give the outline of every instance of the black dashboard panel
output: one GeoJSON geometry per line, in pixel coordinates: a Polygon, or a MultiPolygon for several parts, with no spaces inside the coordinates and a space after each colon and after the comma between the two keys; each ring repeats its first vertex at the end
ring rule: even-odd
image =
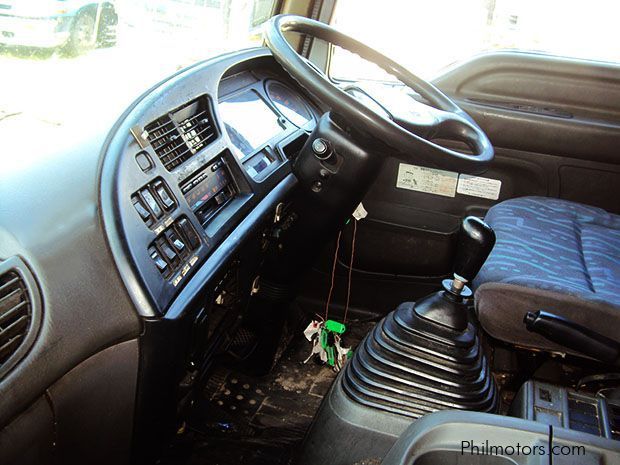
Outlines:
{"type": "Polygon", "coordinates": [[[122,116],[108,140],[101,173],[101,207],[109,242],[127,288],[140,314],[147,317],[164,315],[173,301],[192,279],[203,279],[205,273],[196,273],[202,267],[214,265],[207,260],[224,241],[235,241],[233,231],[290,173],[290,159],[306,140],[317,119],[317,109],[275,62],[267,49],[253,49],[206,61],[180,73],[149,91],[122,116]]]}
{"type": "MultiPolygon", "coordinates": [[[[32,276],[41,299],[41,324],[31,348],[18,363],[0,382],[0,430],[19,414],[23,412],[72,369],[101,350],[138,337],[141,330],[141,322],[118,274],[114,259],[108,247],[104,229],[99,216],[99,191],[98,186],[100,155],[108,130],[116,116],[104,113],[102,126],[79,132],[72,126],[54,128],[46,137],[33,138],[27,144],[4,141],[9,147],[0,175],[0,262],[18,256],[32,276]]],[[[128,386],[131,380],[126,379],[122,381],[128,386]]],[[[55,416],[64,413],[55,409],[55,416]]],[[[126,408],[131,413],[131,404],[126,408]]]]}

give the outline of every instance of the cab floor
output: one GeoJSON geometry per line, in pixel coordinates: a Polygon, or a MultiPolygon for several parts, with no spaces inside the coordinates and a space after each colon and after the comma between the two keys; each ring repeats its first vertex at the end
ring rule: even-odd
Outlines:
{"type": "MultiPolygon", "coordinates": [[[[215,464],[282,465],[291,463],[313,418],[336,375],[329,366],[317,364],[314,360],[303,363],[310,353],[311,345],[299,331],[269,375],[259,377],[246,375],[239,370],[216,369],[202,396],[193,407],[184,427],[160,462],[163,465],[181,464],[186,465],[198,465],[215,464]]],[[[347,344],[355,347],[373,326],[375,322],[353,322],[348,325],[347,344]]]]}

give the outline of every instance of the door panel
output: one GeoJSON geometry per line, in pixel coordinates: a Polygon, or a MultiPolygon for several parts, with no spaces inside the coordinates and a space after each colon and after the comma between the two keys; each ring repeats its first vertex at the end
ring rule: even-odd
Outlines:
{"type": "Polygon", "coordinates": [[[578,159],[620,164],[620,154],[617,149],[620,145],[620,65],[590,62],[579,60],[516,52],[504,52],[483,55],[452,69],[434,81],[440,89],[455,99],[480,125],[487,133],[495,146],[578,159]]]}
{"type": "Polygon", "coordinates": [[[620,213],[620,138],[620,65],[585,61],[516,52],[483,55],[451,70],[436,80],[435,84],[455,99],[483,128],[496,148],[499,161],[490,168],[502,171],[504,176],[511,177],[510,162],[504,167],[497,166],[505,156],[513,161],[524,154],[540,165],[548,177],[547,195],[601,207],[613,213],[620,213]]]}
{"type": "Polygon", "coordinates": [[[575,163],[570,164],[562,164],[559,168],[559,192],[558,197],[564,199],[600,207],[612,213],[620,213],[620,170],[617,165],[602,165],[584,164],[580,166],[575,163]]]}
{"type": "MultiPolygon", "coordinates": [[[[378,294],[388,301],[414,298],[438,285],[442,277],[451,273],[456,236],[461,218],[470,214],[482,217],[492,205],[506,199],[530,195],[556,197],[601,207],[620,214],[620,66],[515,52],[484,55],[450,70],[434,83],[466,110],[487,133],[496,150],[496,159],[482,176],[502,181],[500,196],[497,201],[457,194],[453,198],[396,188],[399,159],[388,159],[364,201],[369,217],[358,222],[353,270],[353,300],[361,310],[385,312],[391,308],[376,308],[374,296],[378,294]]],[[[352,231],[350,224],[342,235],[336,287],[347,275],[346,265],[350,259],[352,231]]],[[[331,258],[326,256],[312,277],[314,293],[329,281],[331,258]]],[[[334,296],[337,304],[345,297],[342,291],[334,296]]],[[[325,255],[335,252],[333,245],[325,255]]]]}

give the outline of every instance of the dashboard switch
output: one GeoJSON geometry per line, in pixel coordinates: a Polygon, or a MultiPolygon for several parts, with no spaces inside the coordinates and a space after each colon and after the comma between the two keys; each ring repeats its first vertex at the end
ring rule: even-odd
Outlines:
{"type": "Polygon", "coordinates": [[[200,239],[188,219],[183,218],[178,221],[178,226],[181,230],[186,238],[188,242],[189,247],[193,250],[199,247],[200,243],[200,239]]]}
{"type": "Polygon", "coordinates": [[[186,247],[184,242],[180,239],[176,232],[174,232],[171,227],[170,230],[169,228],[165,233],[165,235],[169,243],[171,243],[176,251],[180,254],[183,252],[186,247]]]}
{"type": "Polygon", "coordinates": [[[161,201],[166,209],[170,210],[175,204],[174,200],[171,198],[167,190],[161,181],[155,184],[155,189],[158,196],[161,201]]]}
{"type": "Polygon", "coordinates": [[[141,191],[142,196],[153,213],[156,218],[160,218],[164,214],[161,208],[151,193],[147,188],[141,191]]]}
{"type": "Polygon", "coordinates": [[[135,199],[133,205],[136,210],[144,221],[147,222],[150,220],[151,214],[145,207],[141,201],[139,199],[135,199]]]}
{"type": "Polygon", "coordinates": [[[326,140],[321,138],[316,138],[312,143],[312,147],[313,151],[316,155],[318,158],[323,159],[322,157],[326,156],[329,150],[329,146],[326,140]]]}
{"type": "Polygon", "coordinates": [[[135,158],[137,163],[142,171],[145,172],[149,171],[153,166],[149,156],[144,152],[139,152],[136,156],[135,158]]]}
{"type": "Polygon", "coordinates": [[[168,265],[166,261],[164,260],[156,249],[152,247],[149,251],[150,253],[151,258],[154,262],[160,272],[163,273],[167,270],[168,265]]]}
{"type": "Polygon", "coordinates": [[[177,238],[173,240],[173,245],[177,251],[182,252],[185,248],[185,244],[178,238],[177,238]]]}
{"type": "Polygon", "coordinates": [[[164,254],[170,262],[172,262],[177,258],[177,254],[176,253],[166,242],[161,245],[161,249],[164,254]]]}
{"type": "Polygon", "coordinates": [[[312,142],[311,146],[315,156],[318,160],[332,164],[333,164],[337,161],[334,152],[331,147],[330,143],[325,139],[321,138],[317,138],[312,142]]]}
{"type": "Polygon", "coordinates": [[[172,243],[173,246],[174,244],[174,248],[178,250],[179,252],[183,251],[184,248],[185,250],[185,245],[182,240],[177,237],[172,243]]]}

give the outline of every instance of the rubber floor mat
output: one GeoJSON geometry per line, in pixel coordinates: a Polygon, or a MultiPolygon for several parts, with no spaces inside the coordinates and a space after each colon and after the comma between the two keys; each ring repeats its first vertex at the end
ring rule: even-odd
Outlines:
{"type": "MultiPolygon", "coordinates": [[[[303,363],[310,353],[311,345],[300,333],[292,342],[270,374],[262,377],[254,377],[219,367],[210,379],[203,396],[196,403],[187,419],[185,427],[160,463],[166,464],[208,465],[212,464],[285,465],[291,463],[313,418],[336,375],[332,368],[313,362],[303,363]]],[[[350,326],[347,343],[356,346],[375,323],[354,323],[350,326]]]]}

